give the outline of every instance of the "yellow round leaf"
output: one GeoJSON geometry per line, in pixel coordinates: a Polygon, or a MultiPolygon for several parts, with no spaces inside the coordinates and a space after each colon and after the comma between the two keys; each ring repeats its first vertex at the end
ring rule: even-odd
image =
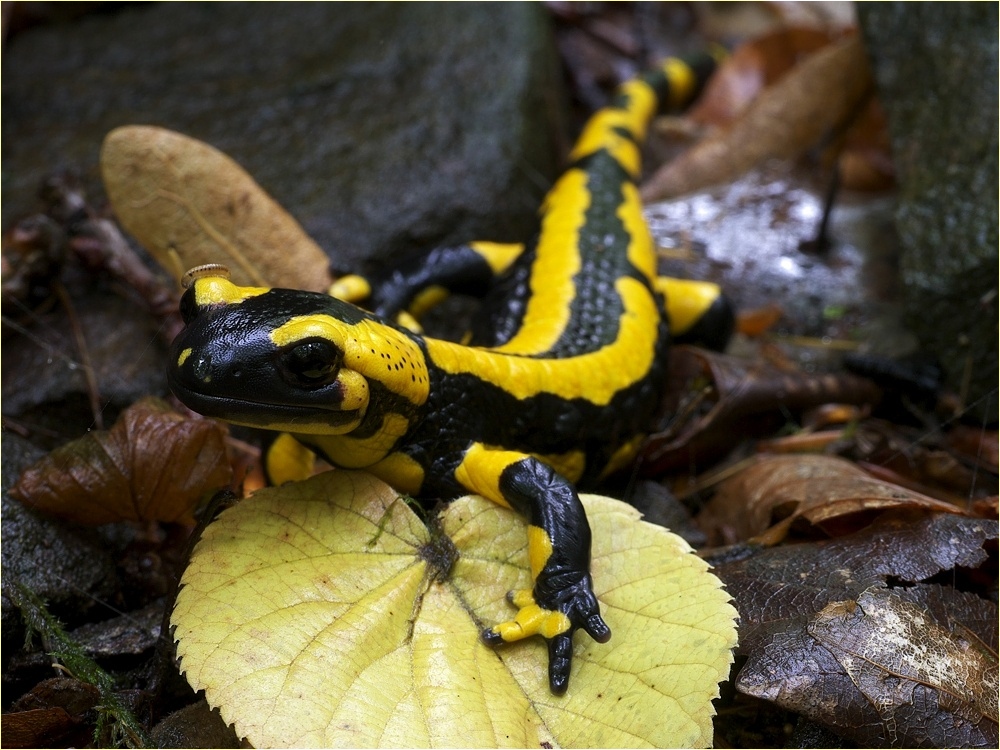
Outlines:
{"type": "Polygon", "coordinates": [[[452,544],[431,533],[391,488],[361,472],[330,472],[307,480],[261,491],[226,512],[208,527],[184,576],[173,618],[181,665],[189,680],[254,746],[670,746],[711,744],[712,699],[731,662],[735,613],[718,581],[679,538],[640,520],[638,512],[623,503],[593,496],[584,497],[594,534],[593,572],[603,611],[615,634],[610,644],[599,645],[578,633],[568,694],[554,697],[548,689],[547,651],[541,639],[491,649],[478,640],[480,626],[510,617],[505,591],[528,586],[525,525],[514,513],[474,496],[455,501],[441,514],[441,528],[452,544]],[[460,556],[446,571],[449,548],[460,556]]]}

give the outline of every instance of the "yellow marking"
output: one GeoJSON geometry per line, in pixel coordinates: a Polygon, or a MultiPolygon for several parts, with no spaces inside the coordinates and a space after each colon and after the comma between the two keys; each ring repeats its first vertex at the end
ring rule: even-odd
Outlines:
{"type": "Polygon", "coordinates": [[[248,420],[244,421],[234,417],[224,417],[225,421],[229,423],[281,432],[291,433],[295,436],[305,435],[316,436],[337,436],[348,433],[358,428],[362,422],[363,414],[357,414],[350,419],[336,424],[330,424],[323,421],[323,412],[318,409],[313,417],[316,422],[305,422],[301,421],[291,422],[276,421],[264,424],[248,420]]]}
{"type": "Polygon", "coordinates": [[[389,484],[399,492],[415,495],[419,493],[424,479],[424,471],[422,466],[414,459],[405,453],[390,453],[386,458],[368,467],[369,471],[389,484]]]}
{"type": "Polygon", "coordinates": [[[487,447],[480,443],[474,443],[466,452],[461,462],[455,471],[455,478],[461,485],[474,494],[478,494],[504,507],[510,507],[499,488],[499,479],[501,474],[508,466],[526,458],[525,454],[514,451],[497,450],[487,447]]]}
{"type": "Polygon", "coordinates": [[[300,418],[292,422],[275,421],[265,424],[248,420],[244,421],[237,418],[227,417],[225,421],[282,432],[288,432],[294,435],[342,435],[353,431],[359,427],[363,420],[369,404],[369,385],[364,375],[343,367],[338,374],[337,380],[341,385],[343,396],[342,400],[336,411],[316,409],[309,415],[309,419],[300,418]]]}
{"type": "Polygon", "coordinates": [[[329,288],[328,295],[352,303],[363,301],[371,296],[371,285],[363,276],[353,275],[346,275],[334,281],[329,288]]]}
{"type": "Polygon", "coordinates": [[[401,310],[396,315],[396,324],[410,331],[419,335],[423,334],[423,329],[417,318],[405,310],[401,310]]]}
{"type": "MultiPolygon", "coordinates": [[[[318,448],[336,465],[345,468],[364,468],[376,465],[388,456],[400,438],[408,431],[410,424],[406,417],[397,413],[389,412],[384,415],[381,427],[371,437],[359,438],[347,433],[341,434],[312,434],[304,435],[306,442],[318,448]]],[[[300,426],[298,432],[303,433],[300,426]]]]}
{"type": "Polygon", "coordinates": [[[642,205],[637,186],[631,183],[623,183],[622,188],[623,200],[616,213],[623,225],[629,237],[627,256],[630,263],[652,283],[656,281],[656,255],[651,234],[642,212],[642,205]]]}
{"type": "Polygon", "coordinates": [[[422,350],[414,341],[397,329],[372,320],[363,320],[355,324],[350,324],[329,315],[305,315],[294,317],[271,332],[271,340],[277,347],[284,347],[311,337],[322,338],[331,342],[344,353],[344,367],[359,373],[369,380],[379,381],[393,392],[407,398],[418,406],[426,401],[429,391],[429,377],[422,350]]]}
{"type": "Polygon", "coordinates": [[[177,367],[180,368],[187,360],[191,356],[193,352],[192,348],[188,347],[183,350],[178,357],[177,362],[177,367]]]}
{"type": "Polygon", "coordinates": [[[681,60],[676,58],[669,58],[662,64],[662,69],[669,82],[670,98],[668,105],[672,108],[680,108],[689,101],[697,83],[697,77],[693,69],[681,60]]]}
{"type": "Polygon", "coordinates": [[[560,454],[530,454],[539,460],[555,469],[559,474],[571,482],[577,482],[583,474],[586,463],[585,453],[581,450],[575,450],[560,454]]]}
{"type": "Polygon", "coordinates": [[[599,475],[599,479],[602,480],[610,476],[627,467],[631,464],[645,440],[645,436],[638,435],[617,448],[599,475]]]}
{"type": "Polygon", "coordinates": [[[568,617],[561,612],[542,608],[534,601],[530,591],[518,592],[518,595],[527,593],[527,597],[515,596],[514,602],[520,609],[513,620],[498,624],[491,629],[506,642],[516,641],[538,634],[550,639],[571,629],[571,623],[568,617]]]}
{"type": "Polygon", "coordinates": [[[524,251],[524,245],[520,243],[507,243],[485,242],[471,242],[469,247],[486,261],[495,276],[505,272],[524,251]]]}
{"type": "Polygon", "coordinates": [[[237,286],[223,277],[206,277],[193,280],[196,305],[200,307],[215,304],[238,304],[249,298],[261,295],[269,291],[267,287],[247,287],[237,286]]]}
{"type": "Polygon", "coordinates": [[[552,540],[548,533],[541,527],[529,524],[527,530],[529,563],[533,582],[538,576],[551,556],[553,549],[552,540]]]}
{"type": "Polygon", "coordinates": [[[586,189],[587,174],[579,169],[571,169],[562,176],[546,197],[543,206],[542,228],[530,278],[530,294],[520,330],[499,350],[514,354],[535,354],[547,351],[559,340],[569,320],[571,302],[575,295],[574,275],[580,270],[580,259],[578,250],[579,232],[585,221],[585,211],[590,207],[590,192],[586,189]]]}
{"type": "Polygon", "coordinates": [[[634,278],[624,276],[614,283],[625,309],[619,319],[619,334],[613,342],[595,351],[573,357],[544,360],[508,355],[504,348],[494,350],[468,347],[433,339],[425,340],[431,360],[448,374],[469,374],[494,385],[521,399],[544,393],[551,393],[568,399],[583,398],[599,406],[607,405],[616,393],[647,376],[654,359],[660,312],[650,289],[634,278]]]}
{"type": "Polygon", "coordinates": [[[314,453],[288,433],[280,433],[268,449],[265,456],[268,477],[274,485],[280,485],[290,481],[297,481],[305,479],[311,476],[314,470],[316,457],[314,453]]]}
{"type": "Polygon", "coordinates": [[[721,294],[721,288],[716,284],[709,282],[677,279],[666,277],[659,277],[656,281],[656,288],[666,296],[666,310],[670,324],[671,333],[675,335],[682,334],[695,325],[721,294]]]}
{"type": "Polygon", "coordinates": [[[629,97],[628,109],[612,107],[600,110],[589,119],[570,156],[571,160],[576,160],[605,148],[621,165],[634,180],[638,177],[641,165],[641,155],[638,143],[644,139],[649,122],[656,110],[656,94],[648,84],[638,79],[622,84],[618,93],[629,97]],[[622,135],[615,130],[622,129],[631,134],[631,139],[622,135]]]}
{"type": "Polygon", "coordinates": [[[442,302],[448,295],[448,289],[439,285],[431,285],[421,290],[414,298],[407,309],[410,315],[417,319],[421,318],[428,311],[442,302]]]}
{"type": "Polygon", "coordinates": [[[341,368],[336,379],[343,393],[339,409],[345,411],[357,410],[363,415],[368,406],[370,394],[368,382],[364,375],[348,368],[341,368]]]}

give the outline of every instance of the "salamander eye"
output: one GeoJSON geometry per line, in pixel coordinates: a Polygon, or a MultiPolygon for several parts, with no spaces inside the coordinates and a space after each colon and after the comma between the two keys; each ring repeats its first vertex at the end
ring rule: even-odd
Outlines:
{"type": "Polygon", "coordinates": [[[292,385],[309,388],[318,388],[333,382],[337,377],[341,362],[341,353],[337,347],[323,340],[314,340],[298,344],[282,353],[281,358],[281,371],[286,380],[292,385]]]}

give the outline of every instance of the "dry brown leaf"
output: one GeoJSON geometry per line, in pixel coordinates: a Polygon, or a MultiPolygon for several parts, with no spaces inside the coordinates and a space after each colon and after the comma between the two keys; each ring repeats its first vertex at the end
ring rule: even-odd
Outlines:
{"type": "Polygon", "coordinates": [[[702,514],[703,527],[723,527],[738,541],[757,536],[759,542],[773,544],[781,541],[794,521],[801,518],[814,525],[820,525],[862,511],[879,511],[902,507],[935,512],[961,513],[957,507],[896,485],[874,478],[845,459],[820,455],[767,456],[721,484],[715,496],[702,514]]]}
{"type": "Polygon", "coordinates": [[[815,146],[823,137],[835,132],[845,124],[872,89],[872,79],[864,49],[856,35],[818,51],[774,85],[763,91],[732,127],[707,138],[656,172],[640,191],[645,202],[666,199],[712,185],[727,182],[770,159],[794,159],[815,146]]]}
{"type": "Polygon", "coordinates": [[[736,330],[740,333],[752,338],[760,337],[774,328],[784,315],[783,309],[776,303],[772,303],[763,307],[752,309],[744,309],[737,311],[736,330]]]}
{"type": "Polygon", "coordinates": [[[707,84],[704,92],[687,114],[690,119],[704,125],[724,126],[735,120],[753,101],[765,87],[775,83],[806,58],[831,43],[835,39],[830,32],[808,27],[790,27],[765,34],[740,45],[723,62],[707,84]]]}
{"type": "Polygon", "coordinates": [[[149,398],[138,402],[125,411],[110,430],[93,432],[53,451],[25,471],[10,493],[25,505],[77,523],[96,525],[124,520],[193,523],[193,508],[203,496],[229,484],[231,472],[225,449],[225,429],[213,421],[182,417],[157,399],[149,398]]]}
{"type": "Polygon", "coordinates": [[[319,246],[309,238],[294,218],[265,192],[241,166],[220,151],[200,141],[166,129],[149,126],[123,126],[107,134],[101,151],[101,167],[105,186],[120,223],[177,279],[190,267],[217,262],[229,267],[234,283],[244,285],[275,286],[324,292],[329,286],[329,260],[319,246]]]}

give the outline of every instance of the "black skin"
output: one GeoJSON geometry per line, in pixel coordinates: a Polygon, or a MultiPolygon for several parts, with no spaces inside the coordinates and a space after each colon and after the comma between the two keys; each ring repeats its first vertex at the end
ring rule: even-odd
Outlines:
{"type": "MultiPolygon", "coordinates": [[[[573,633],[581,627],[597,642],[606,643],[611,637],[611,630],[600,615],[598,600],[593,593],[590,567],[591,532],[584,509],[575,490],[568,482],[550,467],[533,458],[527,458],[511,465],[502,472],[499,483],[501,491],[512,507],[528,519],[531,524],[547,530],[554,542],[551,556],[535,580],[533,595],[537,604],[546,609],[563,612],[573,625],[569,630],[548,640],[550,690],[557,695],[565,694],[568,686],[571,663],[573,633]]],[[[482,639],[492,647],[505,642],[491,627],[482,631],[482,639]]]]}
{"type": "MultiPolygon", "coordinates": [[[[408,414],[412,427],[393,449],[409,455],[426,470],[422,493],[453,498],[459,489],[454,472],[470,444],[478,442],[524,453],[556,453],[582,447],[587,457],[583,482],[595,479],[615,448],[640,433],[663,388],[669,339],[666,321],[661,321],[654,363],[642,380],[616,394],[611,403],[601,406],[579,399],[569,401],[547,393],[523,400],[472,375],[450,376],[427,362],[432,389],[427,403],[408,414]]],[[[241,302],[237,311],[214,310],[214,320],[195,320],[203,311],[193,309],[193,296],[181,303],[189,326],[174,345],[174,362],[183,346],[190,345],[196,352],[170,379],[179,398],[205,413],[232,419],[235,413],[248,424],[304,424],[339,398],[335,383],[324,380],[323,373],[335,371],[336,363],[323,362],[323,349],[300,341],[289,352],[271,347],[266,334],[291,315],[321,312],[347,321],[369,316],[356,308],[306,293],[276,290],[241,302]]],[[[612,634],[601,616],[589,573],[591,533],[583,506],[572,484],[538,459],[524,458],[505,468],[498,479],[500,491],[507,502],[550,537],[552,553],[535,579],[532,595],[540,607],[565,614],[571,624],[567,631],[549,639],[549,676],[552,693],[565,693],[570,672],[573,632],[581,628],[598,642],[606,642],[612,634]]],[[[624,254],[605,252],[609,247],[624,248],[630,240],[618,212],[622,197],[621,186],[632,179],[614,157],[603,149],[586,155],[574,166],[585,171],[591,199],[578,247],[583,269],[569,310],[571,335],[559,341],[545,356],[559,358],[589,352],[613,339],[622,302],[610,291],[617,279],[628,276],[644,280],[624,254]]],[[[528,296],[534,245],[530,245],[500,279],[492,279],[489,265],[468,246],[439,249],[419,262],[402,265],[375,282],[369,304],[378,316],[389,318],[408,306],[420,290],[437,284],[453,292],[481,295],[489,289],[481,326],[472,325],[474,345],[504,344],[520,326],[528,296]]],[[[665,101],[669,83],[662,71],[647,79],[665,101]]],[[[715,63],[707,57],[694,64],[701,80],[715,63]]],[[[503,640],[489,629],[482,636],[490,644],[503,640]]],[[[372,392],[373,403],[393,395],[372,392]]],[[[358,429],[378,428],[364,423],[358,429]]]]}

